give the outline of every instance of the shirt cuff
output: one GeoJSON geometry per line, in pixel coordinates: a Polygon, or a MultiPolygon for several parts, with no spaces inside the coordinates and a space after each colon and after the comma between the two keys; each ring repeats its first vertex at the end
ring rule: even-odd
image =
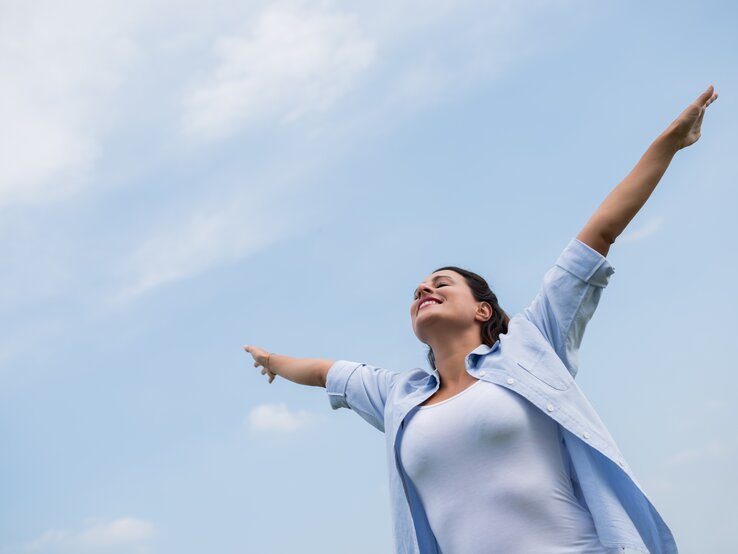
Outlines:
{"type": "Polygon", "coordinates": [[[606,287],[610,277],[615,270],[606,258],[588,245],[578,239],[573,238],[569,243],[556,261],[556,265],[571,273],[583,281],[595,286],[602,287],[606,287]]]}
{"type": "Polygon", "coordinates": [[[334,409],[345,407],[350,409],[345,397],[349,378],[363,363],[344,360],[338,360],[330,367],[326,376],[326,391],[329,396],[330,405],[334,409]]]}

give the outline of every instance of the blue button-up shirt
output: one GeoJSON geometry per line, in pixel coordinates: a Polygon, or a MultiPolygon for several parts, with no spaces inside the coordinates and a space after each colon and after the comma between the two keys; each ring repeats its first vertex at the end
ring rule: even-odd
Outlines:
{"type": "MultiPolygon", "coordinates": [[[[510,319],[508,330],[491,346],[482,344],[466,356],[466,370],[472,376],[507,388],[523,396],[559,424],[562,439],[570,456],[573,491],[590,512],[601,543],[607,547],[630,549],[652,554],[677,553],[677,548],[671,532],[641,487],[605,426],[574,380],[578,369],[578,352],[585,329],[614,270],[605,257],[577,239],[572,239],[544,278],[540,290],[530,305],[510,319]]],[[[396,554],[439,554],[439,549],[416,490],[400,463],[398,445],[402,437],[405,417],[438,390],[440,382],[438,370],[415,369],[405,372],[396,372],[362,363],[340,360],[334,363],[327,374],[326,389],[332,409],[350,408],[376,428],[385,433],[394,546],[396,554]]]]}

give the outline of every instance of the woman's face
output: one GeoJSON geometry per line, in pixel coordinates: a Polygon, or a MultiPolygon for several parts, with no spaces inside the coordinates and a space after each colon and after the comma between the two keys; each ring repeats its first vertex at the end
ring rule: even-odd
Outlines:
{"type": "Polygon", "coordinates": [[[427,344],[436,333],[443,333],[453,330],[464,330],[471,326],[480,324],[478,317],[480,304],[489,304],[477,302],[463,276],[453,270],[441,270],[431,274],[417,288],[414,293],[414,298],[410,308],[410,312],[413,329],[418,339],[427,344]]]}

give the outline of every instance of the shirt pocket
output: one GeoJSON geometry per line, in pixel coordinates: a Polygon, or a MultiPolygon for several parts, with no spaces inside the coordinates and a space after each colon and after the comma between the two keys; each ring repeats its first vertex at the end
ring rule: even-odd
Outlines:
{"type": "Polygon", "coordinates": [[[566,368],[557,356],[551,355],[544,351],[541,351],[530,358],[520,359],[517,360],[517,365],[537,380],[551,388],[561,391],[567,390],[571,384],[571,376],[566,368]]]}

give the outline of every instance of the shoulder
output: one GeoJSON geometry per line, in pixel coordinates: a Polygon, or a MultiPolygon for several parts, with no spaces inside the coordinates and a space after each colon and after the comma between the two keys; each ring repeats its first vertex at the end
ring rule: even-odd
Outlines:
{"type": "Polygon", "coordinates": [[[415,368],[398,373],[396,376],[393,388],[397,397],[404,397],[422,390],[426,390],[434,386],[436,377],[427,371],[421,368],[415,368]]]}
{"type": "Polygon", "coordinates": [[[507,332],[500,335],[500,347],[504,354],[508,356],[512,355],[523,358],[529,358],[532,353],[538,354],[543,350],[547,350],[551,348],[550,344],[539,328],[522,313],[517,313],[511,317],[508,326],[507,332]]]}
{"type": "Polygon", "coordinates": [[[415,368],[408,370],[396,373],[395,384],[401,386],[420,387],[432,379],[434,379],[433,375],[427,371],[421,368],[415,368]]]}
{"type": "Polygon", "coordinates": [[[506,334],[500,336],[501,343],[512,341],[516,341],[522,338],[521,335],[530,335],[530,336],[543,338],[543,337],[539,329],[527,318],[523,312],[519,312],[510,317],[506,334]]]}

